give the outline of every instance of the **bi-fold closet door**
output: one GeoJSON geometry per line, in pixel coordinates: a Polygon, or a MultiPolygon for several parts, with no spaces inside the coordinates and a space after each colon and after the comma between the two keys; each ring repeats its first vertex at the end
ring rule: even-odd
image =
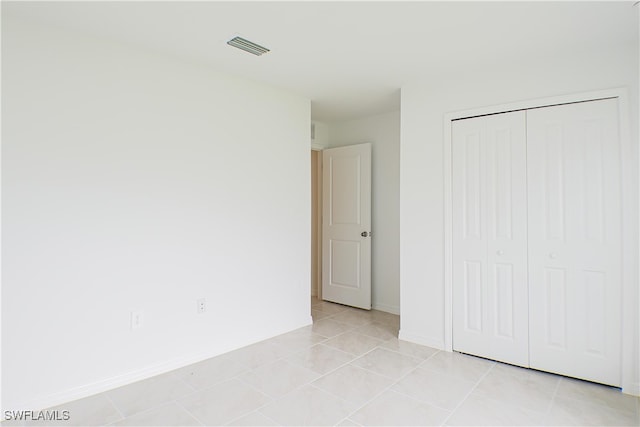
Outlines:
{"type": "Polygon", "coordinates": [[[509,363],[617,386],[621,384],[621,225],[620,159],[616,98],[496,114],[454,121],[452,127],[453,349],[509,363]]]}
{"type": "Polygon", "coordinates": [[[528,313],[527,261],[526,124],[526,111],[519,111],[455,121],[452,130],[453,256],[453,341],[454,349],[522,366],[528,366],[528,313]]]}

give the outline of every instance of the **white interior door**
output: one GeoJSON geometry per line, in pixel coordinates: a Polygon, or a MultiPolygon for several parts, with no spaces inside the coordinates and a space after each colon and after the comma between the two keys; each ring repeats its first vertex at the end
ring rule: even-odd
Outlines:
{"type": "Polygon", "coordinates": [[[453,122],[452,140],[453,178],[452,183],[453,209],[453,350],[477,355],[521,366],[528,366],[528,329],[526,191],[526,156],[525,111],[514,112],[461,120],[453,122]]]}
{"type": "Polygon", "coordinates": [[[527,117],[529,223],[530,354],[531,367],[616,386],[621,385],[621,226],[620,151],[617,127],[617,100],[609,99],[528,110],[527,117]]]}
{"type": "Polygon", "coordinates": [[[371,143],[323,150],[323,250],[322,299],[365,309],[371,309],[371,143]]]}

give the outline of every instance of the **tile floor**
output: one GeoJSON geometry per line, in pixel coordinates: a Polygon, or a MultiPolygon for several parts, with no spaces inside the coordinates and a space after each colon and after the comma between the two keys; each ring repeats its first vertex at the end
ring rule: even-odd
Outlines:
{"type": "Polygon", "coordinates": [[[254,425],[337,425],[341,426],[376,425],[492,425],[640,425],[640,399],[623,394],[617,389],[507,365],[461,354],[445,352],[397,340],[399,317],[383,312],[361,310],[312,299],[313,325],[156,377],[54,408],[71,412],[70,424],[79,425],[141,426],[254,425]]]}

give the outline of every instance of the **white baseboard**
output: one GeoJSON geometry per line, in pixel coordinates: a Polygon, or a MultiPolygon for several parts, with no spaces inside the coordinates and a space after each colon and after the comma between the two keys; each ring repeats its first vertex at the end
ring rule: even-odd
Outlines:
{"type": "Polygon", "coordinates": [[[636,382],[632,382],[626,383],[623,380],[622,389],[622,393],[634,396],[640,396],[640,383],[636,382]]]}
{"type": "Polygon", "coordinates": [[[42,410],[107,391],[155,376],[163,374],[206,359],[223,354],[219,351],[208,352],[196,355],[176,359],[98,381],[38,398],[19,404],[13,404],[11,409],[26,410],[42,410]]]}
{"type": "Polygon", "coordinates": [[[436,339],[429,337],[409,332],[411,331],[399,330],[399,339],[401,340],[410,342],[422,345],[441,350],[445,349],[444,341],[441,339],[436,339]]]}
{"type": "Polygon", "coordinates": [[[400,307],[377,303],[373,303],[372,305],[372,309],[381,311],[397,315],[400,315],[400,307]]]}
{"type": "MultiPolygon", "coordinates": [[[[94,395],[156,376],[220,355],[237,348],[223,349],[216,348],[215,350],[211,349],[195,355],[186,356],[133,371],[70,389],[65,390],[44,396],[37,397],[29,401],[11,405],[3,406],[2,410],[42,410],[94,395]]],[[[238,348],[243,347],[305,326],[311,325],[313,320],[310,314],[308,320],[298,327],[280,332],[268,337],[264,337],[252,342],[248,342],[238,348]]]]}

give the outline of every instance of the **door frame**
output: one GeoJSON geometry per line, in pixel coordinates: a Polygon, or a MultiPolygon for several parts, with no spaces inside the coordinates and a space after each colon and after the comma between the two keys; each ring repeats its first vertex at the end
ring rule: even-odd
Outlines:
{"type": "MultiPolygon", "coordinates": [[[[622,369],[622,389],[625,394],[640,395],[640,368],[637,361],[640,355],[636,353],[638,335],[640,331],[639,319],[637,308],[640,304],[640,295],[637,272],[639,261],[636,243],[633,237],[638,236],[639,226],[639,219],[637,210],[639,182],[634,182],[634,177],[630,130],[628,90],[624,87],[604,90],[578,93],[489,106],[446,113],[443,120],[444,142],[443,158],[444,188],[444,346],[445,351],[453,352],[453,307],[452,284],[453,262],[452,227],[453,200],[452,191],[452,133],[451,128],[453,120],[500,113],[610,98],[616,98],[618,102],[619,123],[622,209],[622,331],[621,365],[622,369]]],[[[640,159],[636,159],[636,164],[640,164],[640,159]]]]}
{"type": "Polygon", "coordinates": [[[312,247],[311,251],[312,263],[316,262],[316,267],[315,276],[312,268],[312,275],[311,282],[316,284],[316,298],[322,301],[322,208],[323,190],[322,177],[323,169],[322,154],[323,148],[312,146],[310,151],[316,153],[316,160],[314,165],[315,169],[312,167],[312,175],[315,171],[315,195],[313,190],[311,196],[315,198],[312,201],[312,206],[315,206],[315,212],[312,212],[312,219],[315,214],[315,224],[312,220],[312,230],[314,227],[315,234],[315,242],[312,237],[312,247]]]}

